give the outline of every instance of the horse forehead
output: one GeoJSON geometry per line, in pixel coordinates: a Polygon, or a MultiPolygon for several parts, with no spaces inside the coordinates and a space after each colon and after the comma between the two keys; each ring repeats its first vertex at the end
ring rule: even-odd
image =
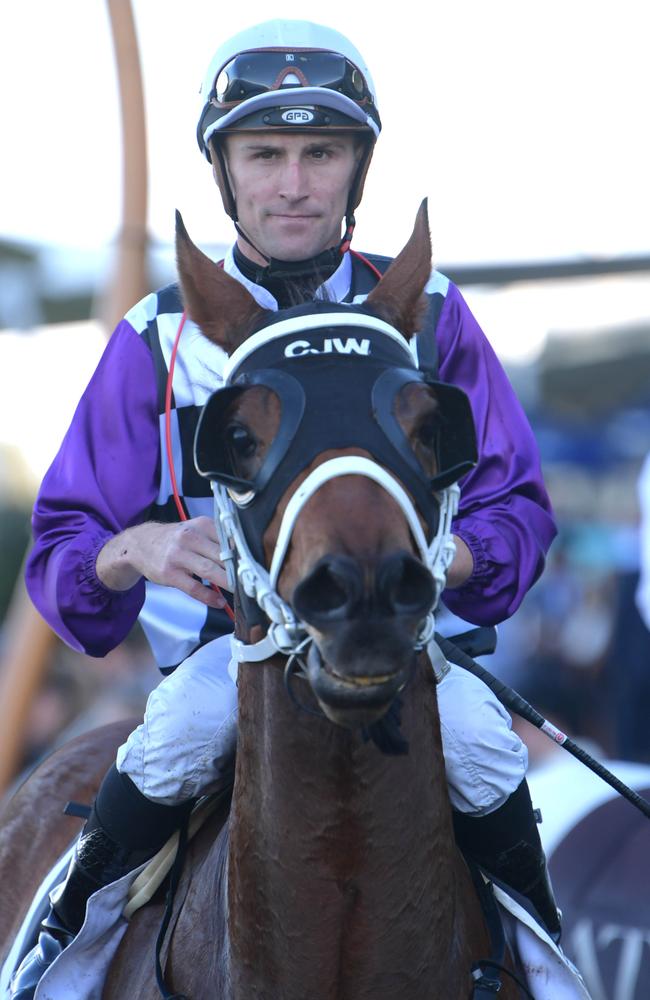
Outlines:
{"type": "MultiPolygon", "coordinates": [[[[407,544],[410,536],[406,519],[396,500],[377,482],[361,474],[332,477],[326,482],[307,500],[296,522],[295,535],[297,542],[302,538],[309,546],[316,540],[324,543],[337,539],[353,549],[360,549],[369,544],[378,552],[397,543],[407,544]]],[[[300,486],[317,467],[335,458],[343,456],[354,456],[372,460],[372,455],[366,450],[355,447],[328,449],[317,456],[296,478],[279,502],[266,534],[267,542],[275,538],[288,503],[300,486]]]]}
{"type": "MultiPolygon", "coordinates": [[[[414,548],[410,541],[410,534],[407,522],[396,500],[378,483],[362,475],[351,475],[333,479],[323,485],[307,503],[302,513],[303,530],[307,531],[315,527],[323,538],[323,542],[337,543],[350,552],[358,554],[370,553],[375,558],[396,547],[414,548]]],[[[300,518],[296,529],[300,534],[300,518]]]]}
{"type": "MultiPolygon", "coordinates": [[[[358,513],[362,515],[371,515],[378,509],[388,507],[399,512],[399,506],[395,500],[380,483],[360,473],[336,476],[324,483],[312,498],[319,509],[328,510],[333,516],[337,516],[335,499],[340,501],[347,497],[354,506],[346,510],[346,514],[358,513]]],[[[360,449],[340,449],[327,452],[320,456],[320,461],[314,463],[314,467],[332,458],[348,455],[356,455],[372,460],[371,454],[360,449]]]]}

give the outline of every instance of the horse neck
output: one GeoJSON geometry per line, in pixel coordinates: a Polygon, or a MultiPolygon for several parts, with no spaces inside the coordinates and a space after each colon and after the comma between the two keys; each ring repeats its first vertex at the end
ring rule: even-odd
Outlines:
{"type": "Polygon", "coordinates": [[[404,697],[401,730],[411,745],[407,756],[386,757],[359,735],[296,710],[283,687],[281,670],[269,665],[240,668],[237,772],[231,818],[228,886],[231,965],[235,998],[272,997],[318,1000],[378,1000],[398,996],[404,1000],[457,995],[451,980],[460,961],[465,984],[468,967],[463,958],[467,892],[460,891],[458,857],[454,846],[433,678],[422,665],[404,697]]]}

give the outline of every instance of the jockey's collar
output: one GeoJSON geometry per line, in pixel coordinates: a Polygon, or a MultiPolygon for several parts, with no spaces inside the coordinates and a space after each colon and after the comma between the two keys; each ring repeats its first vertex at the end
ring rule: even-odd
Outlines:
{"type": "MultiPolygon", "coordinates": [[[[298,261],[286,261],[267,257],[268,263],[264,265],[256,264],[245,255],[236,243],[233,249],[235,263],[240,271],[251,281],[267,288],[273,294],[279,283],[294,283],[310,286],[314,288],[323,283],[334,273],[341,264],[342,255],[340,246],[329,248],[314,257],[298,261]]],[[[246,234],[242,233],[245,239],[250,242],[246,234]]]]}

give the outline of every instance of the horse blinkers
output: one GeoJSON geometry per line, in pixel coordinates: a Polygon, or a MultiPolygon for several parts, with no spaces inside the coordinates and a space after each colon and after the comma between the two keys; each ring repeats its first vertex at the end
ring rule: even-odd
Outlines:
{"type": "MultiPolygon", "coordinates": [[[[337,723],[364,726],[381,717],[411,675],[414,651],[428,645],[434,627],[431,612],[443,588],[446,570],[452,557],[451,527],[458,491],[452,484],[475,464],[477,450],[468,399],[460,389],[439,382],[419,370],[404,338],[380,319],[328,304],[328,315],[303,314],[271,324],[245,341],[230,358],[225,386],[214,393],[202,411],[195,438],[195,463],[200,474],[213,481],[218,531],[228,525],[229,537],[221,537],[223,552],[234,550],[238,581],[270,619],[269,633],[276,648],[263,650],[297,656],[317,633],[319,637],[307,654],[305,672],[324,712],[337,723]],[[382,555],[369,599],[372,609],[372,640],[358,641],[365,619],[349,596],[357,585],[339,588],[340,604],[326,612],[305,596],[324,592],[320,581],[310,590],[312,577],[338,578],[345,568],[336,553],[319,560],[294,590],[293,609],[283,601],[276,588],[295,525],[308,499],[329,479],[351,475],[373,480],[398,503],[420,558],[406,552],[382,555]],[[248,393],[261,388],[277,397],[279,420],[269,441],[262,424],[237,409],[248,393]],[[410,407],[415,423],[406,434],[398,418],[400,393],[411,384],[424,386],[437,405],[410,407]],[[284,508],[270,567],[264,567],[263,538],[284,494],[310,465],[311,469],[284,508]],[[430,418],[424,454],[430,467],[425,469],[410,441],[419,436],[417,420],[430,418]],[[319,455],[353,448],[362,452],[315,462],[319,455]],[[394,558],[402,561],[396,570],[387,566],[394,558]],[[255,449],[261,443],[265,451],[256,460],[255,449]],[[328,623],[318,624],[324,613],[328,623]]],[[[248,647],[238,650],[240,661],[263,660],[248,647]]]]}
{"type": "Polygon", "coordinates": [[[195,439],[195,464],[201,475],[227,488],[234,503],[249,546],[258,561],[262,560],[262,538],[283,493],[316,456],[325,451],[359,446],[403,484],[427,526],[430,538],[435,536],[438,524],[439,493],[475,466],[477,456],[473,420],[466,394],[456,387],[437,381],[417,369],[404,338],[392,339],[372,327],[386,325],[372,319],[370,335],[359,339],[359,330],[351,316],[348,327],[332,329],[326,325],[329,315],[310,340],[295,341],[305,317],[295,317],[291,332],[274,338],[274,326],[283,327],[288,321],[267,328],[271,339],[250,351],[234,369],[226,385],[212,394],[200,416],[195,439]],[[281,408],[280,427],[259,468],[250,479],[243,478],[227,439],[228,423],[233,404],[254,386],[262,386],[277,394],[281,408]],[[422,383],[433,390],[438,406],[437,471],[431,478],[422,467],[395,415],[397,395],[410,383],[422,383]]]}

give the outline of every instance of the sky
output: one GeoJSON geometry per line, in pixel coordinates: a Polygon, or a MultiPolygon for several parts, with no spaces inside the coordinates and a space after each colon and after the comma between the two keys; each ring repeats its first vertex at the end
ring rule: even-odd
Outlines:
{"type": "MultiPolygon", "coordinates": [[[[456,0],[443,4],[405,0],[389,7],[330,0],[327,6],[287,1],[276,7],[263,0],[221,5],[209,0],[133,0],[145,88],[150,182],[149,233],[162,250],[171,245],[175,208],[180,209],[193,239],[205,248],[232,241],[232,224],[224,215],[211,172],[195,141],[200,82],[213,53],[226,37],[272,15],[325,21],[348,35],[362,52],[372,72],[384,126],[357,216],[356,249],[394,255],[408,238],[420,200],[427,195],[436,264],[612,256],[650,252],[647,40],[650,35],[650,6],[646,0],[618,0],[616,6],[596,0],[456,0]]],[[[0,5],[0,92],[3,96],[0,168],[0,238],[59,244],[88,256],[110,250],[119,228],[121,204],[121,143],[116,74],[105,0],[23,0],[0,5]]],[[[0,343],[0,441],[18,444],[36,478],[42,475],[102,348],[102,332],[94,326],[83,329],[59,328],[56,341],[3,333],[0,343]],[[15,373],[36,368],[44,375],[38,397],[51,414],[46,427],[25,413],[15,420],[20,400],[28,404],[15,373]],[[44,376],[57,365],[56,382],[44,376]]],[[[503,291],[466,290],[467,299],[502,360],[527,363],[539,356],[550,330],[579,330],[649,318],[650,274],[635,278],[515,288],[503,291]]]]}
{"type": "MultiPolygon", "coordinates": [[[[427,194],[436,258],[448,262],[609,255],[650,251],[649,146],[647,139],[647,44],[650,10],[645,0],[621,0],[615,5],[597,0],[549,0],[543,4],[520,0],[457,0],[423,5],[410,0],[388,7],[331,0],[327,6],[287,1],[273,8],[264,0],[228,5],[204,0],[133,0],[145,82],[150,166],[150,230],[156,241],[171,241],[175,207],[180,209],[195,240],[206,243],[230,242],[232,230],[195,140],[200,80],[215,48],[228,36],[270,15],[321,19],[347,33],[365,57],[375,81],[384,126],[358,218],[356,247],[392,254],[406,241],[420,200],[427,194]]],[[[106,4],[100,0],[25,0],[0,7],[0,80],[3,103],[0,235],[94,249],[111,243],[118,228],[121,191],[121,148],[114,64],[106,4]]]]}

